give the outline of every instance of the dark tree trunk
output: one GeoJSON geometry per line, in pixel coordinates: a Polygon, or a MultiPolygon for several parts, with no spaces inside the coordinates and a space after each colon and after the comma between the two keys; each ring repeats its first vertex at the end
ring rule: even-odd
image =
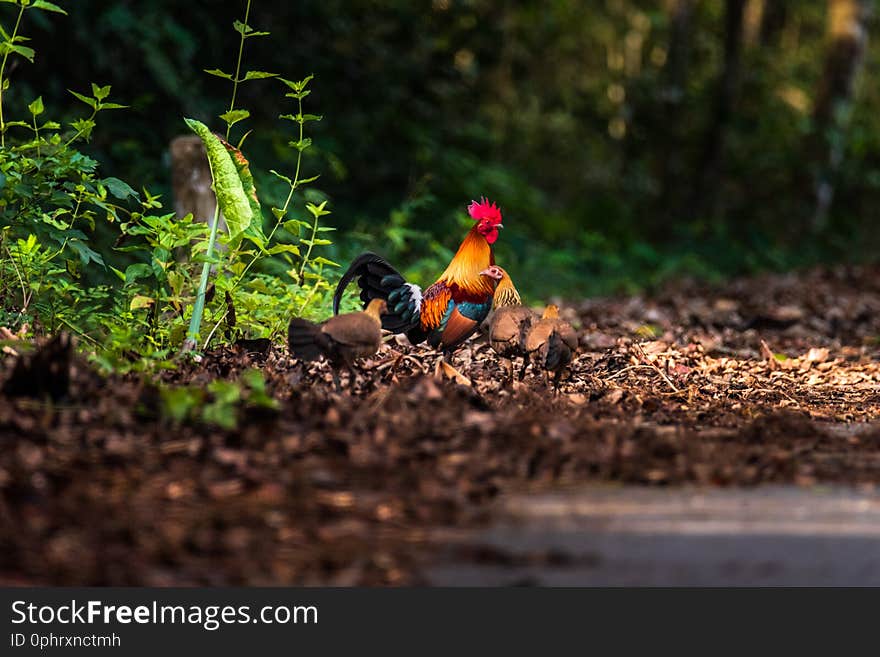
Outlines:
{"type": "Polygon", "coordinates": [[[665,73],[667,94],[680,97],[683,93],[683,89],[687,76],[687,66],[690,48],[691,32],[692,6],[693,0],[671,0],[670,19],[670,38],[665,73]]]}
{"type": "Polygon", "coordinates": [[[724,60],[722,70],[718,80],[714,106],[695,175],[696,183],[693,196],[692,211],[706,215],[712,215],[716,209],[715,199],[717,199],[716,189],[723,166],[726,133],[732,116],[740,81],[741,58],[744,28],[744,16],[745,0],[726,0],[725,24],[724,60]]]}
{"type": "Polygon", "coordinates": [[[854,94],[856,78],[863,62],[867,41],[866,21],[873,3],[872,0],[828,0],[827,36],[828,40],[823,73],[817,90],[813,112],[813,129],[808,148],[814,169],[813,182],[814,210],[813,229],[820,229],[825,225],[834,193],[833,179],[842,159],[842,135],[845,131],[854,94]]]}
{"type": "Polygon", "coordinates": [[[765,0],[760,25],[760,43],[765,46],[774,45],[778,40],[786,25],[788,16],[788,0],[765,0]]]}
{"type": "Polygon", "coordinates": [[[662,136],[657,142],[657,158],[660,187],[659,208],[663,226],[668,225],[668,219],[679,213],[682,200],[676,192],[685,170],[682,146],[681,112],[684,105],[692,30],[693,0],[668,0],[669,21],[670,27],[667,57],[663,72],[663,84],[661,94],[662,136]]]}

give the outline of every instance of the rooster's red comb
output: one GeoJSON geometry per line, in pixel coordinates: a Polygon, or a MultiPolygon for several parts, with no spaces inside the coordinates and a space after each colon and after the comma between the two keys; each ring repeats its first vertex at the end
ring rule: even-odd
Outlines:
{"type": "Polygon", "coordinates": [[[501,211],[495,203],[491,203],[483,196],[480,201],[472,201],[468,208],[468,212],[471,218],[477,221],[488,220],[495,224],[501,224],[502,220],[501,211]]]}

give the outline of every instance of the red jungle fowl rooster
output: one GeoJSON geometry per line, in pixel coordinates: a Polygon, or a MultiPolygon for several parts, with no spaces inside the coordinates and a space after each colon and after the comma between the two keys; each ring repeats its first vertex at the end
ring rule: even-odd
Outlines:
{"type": "Polygon", "coordinates": [[[396,334],[405,333],[414,345],[426,340],[434,348],[450,353],[474,333],[491,309],[496,279],[485,272],[494,262],[492,247],[502,226],[502,216],[498,207],[484,198],[467,206],[469,215],[476,223],[464,239],[455,255],[443,273],[435,283],[423,291],[418,285],[407,282],[399,272],[383,258],[373,253],[363,253],[354,260],[339,282],[333,297],[333,314],[338,314],[342,294],[352,280],[356,279],[361,290],[360,297],[365,307],[374,299],[384,299],[387,303],[387,312],[381,316],[383,328],[396,334]]]}

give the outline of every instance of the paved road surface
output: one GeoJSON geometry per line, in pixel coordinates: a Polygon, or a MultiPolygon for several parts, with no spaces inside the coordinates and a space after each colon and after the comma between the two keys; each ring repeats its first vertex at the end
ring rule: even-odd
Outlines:
{"type": "Polygon", "coordinates": [[[716,586],[743,585],[880,585],[880,494],[846,489],[766,487],[747,490],[616,488],[594,487],[548,494],[512,496],[503,501],[499,520],[489,529],[470,534],[451,533],[447,538],[456,544],[428,574],[432,585],[705,585],[716,586]]]}

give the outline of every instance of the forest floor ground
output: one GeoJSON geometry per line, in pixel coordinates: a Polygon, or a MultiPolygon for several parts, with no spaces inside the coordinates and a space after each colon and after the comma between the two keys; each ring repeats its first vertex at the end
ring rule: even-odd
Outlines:
{"type": "MultiPolygon", "coordinates": [[[[51,356],[29,363],[37,391],[7,385],[20,358],[12,346],[0,366],[0,451],[0,584],[211,585],[481,583],[566,582],[564,569],[556,580],[449,575],[485,563],[520,570],[524,564],[567,566],[579,551],[537,545],[512,552],[502,538],[512,509],[522,515],[556,513],[563,498],[567,509],[599,514],[577,528],[582,540],[595,542],[598,531],[635,509],[680,509],[667,535],[687,533],[694,512],[704,521],[734,519],[732,533],[749,524],[750,508],[763,507],[765,525],[781,524],[805,510],[797,491],[833,490],[830,512],[869,513],[871,521],[849,534],[875,537],[859,549],[879,552],[880,512],[874,491],[880,480],[880,269],[844,268],[738,280],[719,287],[677,282],[652,295],[563,303],[561,313],[579,329],[581,352],[556,394],[531,370],[523,383],[508,384],[504,368],[482,337],[472,340],[453,360],[468,382],[434,379],[434,353],[390,340],[360,368],[356,382],[337,394],[325,364],[304,365],[291,359],[283,347],[252,343],[208,352],[201,361],[153,376],[98,376],[77,357],[51,356]],[[262,369],[277,410],[241,404],[238,429],[227,430],[199,422],[172,423],[162,411],[162,389],[169,385],[205,386],[215,379],[235,380],[250,367],[262,369]],[[584,504],[567,496],[585,486],[597,492],[584,504]],[[40,388],[53,388],[60,401],[44,402],[40,388]]],[[[661,557],[651,572],[628,569],[629,583],[704,581],[657,577],[664,563],[661,557]]],[[[726,565],[729,583],[748,581],[730,560],[726,565]]],[[[673,543],[650,543],[667,555],[684,549],[673,543]]],[[[577,556],[576,568],[595,567],[577,556]]],[[[805,505],[822,512],[822,501],[805,505]]],[[[622,581],[586,578],[587,583],[622,581]]]]}

